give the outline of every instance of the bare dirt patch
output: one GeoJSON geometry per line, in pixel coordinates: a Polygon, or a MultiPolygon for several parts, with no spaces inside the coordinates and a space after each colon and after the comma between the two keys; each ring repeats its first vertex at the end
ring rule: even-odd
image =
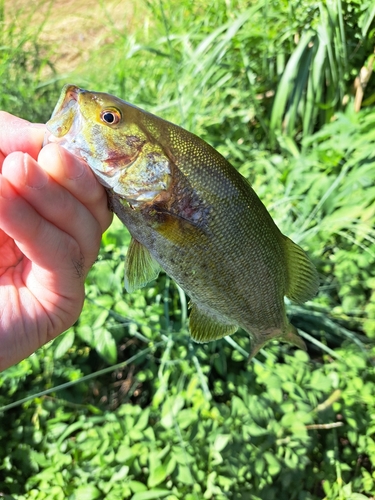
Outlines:
{"type": "Polygon", "coordinates": [[[5,23],[21,27],[27,26],[31,32],[39,32],[39,41],[49,47],[50,53],[48,55],[58,74],[73,71],[80,64],[88,60],[90,53],[105,44],[109,43],[120,34],[129,34],[133,32],[135,24],[142,22],[143,3],[126,0],[56,0],[35,2],[24,0],[16,0],[5,2],[5,23]]]}

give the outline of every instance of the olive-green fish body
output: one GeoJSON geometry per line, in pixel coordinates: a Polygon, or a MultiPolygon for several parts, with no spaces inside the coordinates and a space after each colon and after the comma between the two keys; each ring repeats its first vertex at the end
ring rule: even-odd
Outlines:
{"type": "Polygon", "coordinates": [[[161,267],[187,292],[191,299],[190,329],[193,339],[199,342],[206,342],[234,333],[239,326],[248,331],[252,339],[252,356],[270,339],[280,337],[302,347],[303,343],[285,315],[284,295],[297,302],[303,302],[314,296],[318,287],[317,273],[303,250],[280,232],[268,212],[247,181],[213,148],[191,133],[108,94],[88,92],[73,86],[66,86],[47,126],[52,135],[48,141],[56,141],[74,153],[84,158],[107,189],[111,207],[131,233],[132,239],[125,265],[125,284],[128,291],[141,287],[156,277],[161,267]]]}

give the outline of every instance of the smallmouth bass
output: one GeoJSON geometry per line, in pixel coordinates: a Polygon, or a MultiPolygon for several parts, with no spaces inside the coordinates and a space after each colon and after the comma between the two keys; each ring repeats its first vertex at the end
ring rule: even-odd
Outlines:
{"type": "Polygon", "coordinates": [[[286,317],[284,295],[298,303],[311,299],[318,291],[318,276],[314,266],[301,248],[280,232],[266,209],[246,179],[215,150],[194,134],[109,94],[84,90],[72,85],[66,85],[47,125],[50,135],[46,137],[46,142],[56,142],[74,154],[84,159],[107,190],[110,206],[128,229],[132,237],[125,263],[125,287],[129,293],[156,278],[162,267],[191,298],[189,322],[191,337],[198,342],[208,342],[232,334],[240,327],[248,332],[252,341],[251,357],[267,342],[274,338],[291,342],[302,348],[304,343],[286,317]]]}

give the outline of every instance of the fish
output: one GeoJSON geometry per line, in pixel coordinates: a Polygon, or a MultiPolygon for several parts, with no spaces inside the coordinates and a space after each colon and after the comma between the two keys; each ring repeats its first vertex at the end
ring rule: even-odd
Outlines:
{"type": "Polygon", "coordinates": [[[281,232],[248,181],[216,150],[194,134],[121,99],[106,93],[89,91],[67,83],[62,91],[47,127],[46,143],[56,143],[85,160],[107,192],[110,207],[130,232],[131,240],[125,260],[125,289],[130,293],[154,280],[162,269],[189,295],[189,328],[192,339],[201,344],[231,335],[241,328],[249,334],[251,342],[250,359],[271,339],[283,340],[304,349],[305,345],[297,330],[287,319],[284,296],[297,303],[303,303],[313,298],[318,291],[319,281],[316,269],[304,250],[281,232]]]}

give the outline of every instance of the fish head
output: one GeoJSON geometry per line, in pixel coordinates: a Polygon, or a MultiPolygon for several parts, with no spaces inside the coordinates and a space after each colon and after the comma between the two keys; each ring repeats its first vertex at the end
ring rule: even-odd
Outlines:
{"type": "Polygon", "coordinates": [[[102,184],[134,205],[148,203],[161,193],[166,191],[171,181],[171,171],[170,160],[164,150],[150,132],[153,128],[147,122],[147,114],[138,108],[114,96],[104,93],[88,91],[69,84],[64,86],[61,95],[50,119],[47,123],[47,131],[45,143],[56,143],[86,161],[102,184]]]}

